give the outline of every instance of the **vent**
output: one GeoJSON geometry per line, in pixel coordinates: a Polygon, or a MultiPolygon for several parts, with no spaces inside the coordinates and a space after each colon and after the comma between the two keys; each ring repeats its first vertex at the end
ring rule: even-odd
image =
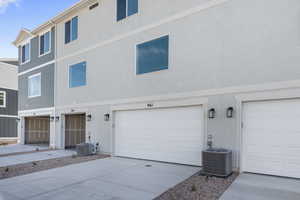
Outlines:
{"type": "Polygon", "coordinates": [[[99,6],[99,3],[98,2],[94,4],[89,7],[89,10],[91,10],[99,6]]]}

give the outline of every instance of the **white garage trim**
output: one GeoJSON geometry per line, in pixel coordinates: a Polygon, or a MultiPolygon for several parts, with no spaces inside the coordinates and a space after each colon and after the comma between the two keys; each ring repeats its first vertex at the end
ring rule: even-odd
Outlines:
{"type": "Polygon", "coordinates": [[[191,107],[195,107],[200,106],[202,109],[202,128],[201,132],[203,140],[201,145],[204,149],[206,147],[207,135],[207,104],[207,99],[197,99],[199,100],[192,99],[194,100],[174,101],[164,101],[148,103],[135,104],[119,105],[112,106],[112,115],[113,113],[112,120],[113,121],[112,128],[112,136],[111,141],[112,147],[111,151],[113,156],[116,156],[116,128],[115,130],[116,124],[115,126],[116,120],[116,113],[120,111],[129,111],[140,110],[144,110],[151,109],[149,110],[158,109],[179,108],[191,107]]]}
{"type": "Polygon", "coordinates": [[[284,100],[299,99],[300,97],[300,90],[298,89],[289,89],[287,90],[282,90],[262,92],[252,93],[237,95],[235,96],[237,103],[237,130],[238,136],[237,143],[236,145],[239,150],[236,154],[237,159],[236,160],[236,166],[238,166],[240,172],[244,172],[244,168],[242,160],[243,152],[243,118],[242,120],[243,112],[243,103],[250,102],[269,101],[284,100]]]}

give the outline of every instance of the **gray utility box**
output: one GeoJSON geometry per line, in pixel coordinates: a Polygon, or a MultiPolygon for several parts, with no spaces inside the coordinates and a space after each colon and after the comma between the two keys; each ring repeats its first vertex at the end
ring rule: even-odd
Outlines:
{"type": "Polygon", "coordinates": [[[232,151],[224,149],[218,149],[212,148],[202,152],[203,165],[203,169],[202,174],[206,175],[210,175],[222,177],[227,177],[232,174],[233,170],[232,161],[232,151]]]}
{"type": "Polygon", "coordinates": [[[95,151],[95,148],[93,144],[87,143],[84,143],[76,145],[76,151],[78,156],[86,156],[93,155],[95,151]]]}

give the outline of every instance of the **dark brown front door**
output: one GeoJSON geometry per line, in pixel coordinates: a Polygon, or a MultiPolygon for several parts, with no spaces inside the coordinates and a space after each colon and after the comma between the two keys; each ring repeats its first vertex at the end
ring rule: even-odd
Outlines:
{"type": "Polygon", "coordinates": [[[25,144],[49,144],[50,138],[50,118],[48,117],[27,117],[29,118],[25,118],[25,144]]]}
{"type": "Polygon", "coordinates": [[[86,134],[86,118],[85,114],[79,114],[77,115],[66,115],[65,118],[65,148],[73,148],[78,144],[84,143],[85,142],[86,134]]]}

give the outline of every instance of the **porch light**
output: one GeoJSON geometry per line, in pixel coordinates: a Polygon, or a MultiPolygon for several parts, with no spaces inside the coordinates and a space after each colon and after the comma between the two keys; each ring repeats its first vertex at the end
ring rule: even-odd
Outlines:
{"type": "Polygon", "coordinates": [[[213,108],[209,110],[208,115],[209,120],[210,119],[214,119],[216,116],[216,110],[213,108]]]}
{"type": "Polygon", "coordinates": [[[109,115],[108,113],[104,115],[104,119],[105,121],[109,121],[110,119],[110,113],[109,115]]]}
{"type": "Polygon", "coordinates": [[[52,117],[51,115],[50,120],[52,123],[55,119],[55,117],[53,116],[52,117]]]}
{"type": "Polygon", "coordinates": [[[93,115],[89,114],[87,116],[87,121],[92,121],[92,116],[93,115]]]}
{"type": "Polygon", "coordinates": [[[227,119],[228,118],[233,118],[234,110],[234,108],[233,107],[229,107],[226,112],[227,119]]]}
{"type": "Polygon", "coordinates": [[[57,115],[55,118],[55,121],[59,121],[60,119],[59,115],[58,117],[57,115]]]}
{"type": "Polygon", "coordinates": [[[22,120],[20,118],[16,118],[16,122],[18,123],[22,120]]]}

